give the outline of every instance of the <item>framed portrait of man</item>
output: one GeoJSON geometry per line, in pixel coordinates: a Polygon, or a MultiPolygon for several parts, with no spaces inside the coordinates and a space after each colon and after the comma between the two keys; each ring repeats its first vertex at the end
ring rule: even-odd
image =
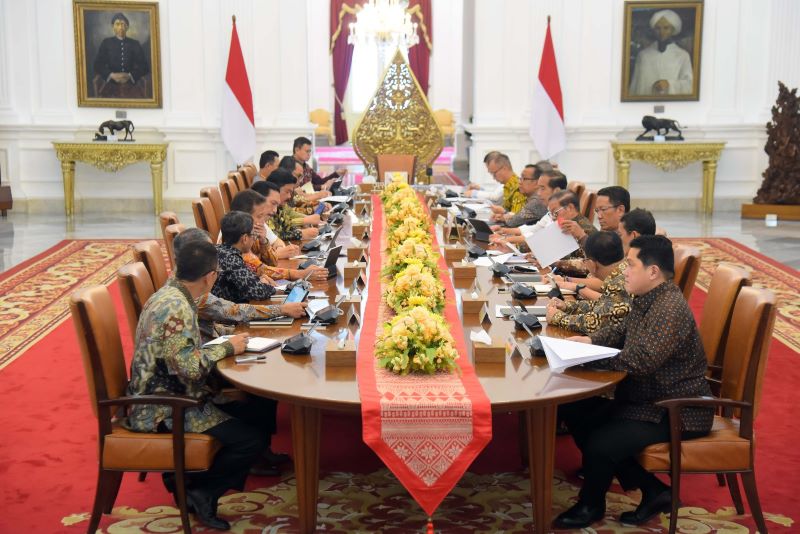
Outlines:
{"type": "Polygon", "coordinates": [[[74,16],[78,105],[82,107],[103,107],[162,108],[160,63],[158,3],[150,2],[72,0],[74,16]]]}
{"type": "Polygon", "coordinates": [[[695,101],[699,99],[701,46],[702,38],[703,0],[683,1],[649,1],[627,0],[624,5],[623,60],[621,94],[621,101],[695,101]]]}

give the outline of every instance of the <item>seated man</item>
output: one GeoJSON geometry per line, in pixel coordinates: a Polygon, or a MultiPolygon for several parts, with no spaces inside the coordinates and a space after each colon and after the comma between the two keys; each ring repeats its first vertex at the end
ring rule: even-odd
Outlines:
{"type": "MultiPolygon", "coordinates": [[[[579,202],[577,196],[572,192],[568,190],[555,193],[551,196],[548,202],[548,207],[550,218],[556,221],[559,225],[563,233],[571,235],[580,243],[578,235],[586,236],[596,232],[597,230],[586,217],[581,214],[579,208],[579,202]]],[[[568,256],[568,258],[583,258],[585,255],[580,248],[568,256]]]]}
{"type": "Polygon", "coordinates": [[[610,186],[599,189],[597,193],[597,198],[594,210],[597,216],[598,222],[601,230],[612,231],[616,232],[620,221],[623,215],[630,211],[630,194],[626,189],[620,186],[610,186]]]}
{"type": "Polygon", "coordinates": [[[310,181],[317,192],[323,189],[327,190],[335,179],[342,178],[347,174],[347,167],[340,167],[334,172],[324,178],[318,175],[308,163],[311,158],[311,150],[312,152],[311,140],[305,137],[297,137],[293,143],[293,157],[303,166],[303,175],[299,185],[301,186],[310,181]]]}
{"type": "Polygon", "coordinates": [[[263,184],[269,198],[266,198],[254,190],[250,189],[239,192],[234,198],[231,204],[231,211],[239,211],[250,214],[253,218],[253,233],[255,237],[251,249],[243,254],[244,261],[249,266],[261,277],[265,275],[271,280],[281,279],[288,280],[300,280],[313,271],[322,270],[327,276],[327,270],[320,267],[314,266],[303,269],[294,269],[277,266],[277,257],[267,242],[264,228],[268,219],[274,216],[276,208],[279,204],[280,194],[276,185],[268,181],[263,184]]]}
{"type": "Polygon", "coordinates": [[[644,235],[656,235],[656,223],[651,212],[640,208],[637,208],[626,213],[621,217],[617,232],[621,239],[626,255],[629,248],[630,242],[637,237],[644,235]]]}
{"type": "Polygon", "coordinates": [[[313,209],[318,201],[332,195],[327,188],[328,184],[324,185],[322,190],[313,192],[300,191],[301,186],[309,182],[304,182],[304,165],[292,156],[286,156],[280,159],[279,169],[289,172],[296,180],[296,190],[293,199],[293,206],[304,213],[311,213],[307,209],[313,209]]]}
{"type": "MultiPolygon", "coordinates": [[[[622,242],[616,233],[602,231],[591,234],[587,239],[584,248],[588,270],[595,277],[603,282],[598,299],[577,300],[565,302],[557,298],[549,300],[547,311],[547,323],[585,334],[589,334],[605,326],[620,324],[630,311],[631,298],[624,286],[625,281],[624,272],[627,267],[624,257],[622,242]]],[[[559,287],[574,290],[579,298],[587,289],[583,283],[559,283],[559,287]]]]}
{"type": "MultiPolygon", "coordinates": [[[[707,363],[694,317],[679,288],[673,283],[674,259],[672,243],[664,236],[641,236],[631,242],[627,257],[628,265],[625,274],[627,292],[634,296],[629,314],[621,324],[607,326],[586,337],[575,337],[571,340],[619,348],[621,352],[615,357],[586,364],[592,367],[626,372],[627,376],[617,385],[613,400],[599,397],[559,406],[559,415],[569,428],[583,456],[584,481],[576,504],[555,519],[554,527],[579,530],[604,517],[606,493],[615,475],[625,489],[641,488],[642,500],[636,511],[621,513],[620,521],[627,524],[642,524],[671,506],[671,489],[638,463],[636,457],[647,445],[670,441],[670,425],[665,409],[656,405],[658,401],[674,398],[709,396],[711,392],[705,378],[707,363]]],[[[681,414],[682,440],[700,437],[709,434],[714,416],[714,408],[688,407],[681,414]]]]}
{"type": "MultiPolygon", "coordinates": [[[[501,205],[503,198],[503,186],[495,179],[496,183],[483,186],[476,183],[470,183],[463,193],[463,196],[486,200],[496,205],[501,205]]],[[[499,151],[490,151],[484,157],[483,162],[489,172],[489,166],[488,162],[492,159],[501,154],[499,151]]]]}
{"type": "Polygon", "coordinates": [[[211,291],[216,296],[240,304],[269,299],[275,292],[275,287],[262,281],[256,273],[248,267],[242,255],[250,250],[255,239],[253,231],[253,218],[248,214],[237,211],[232,211],[225,215],[221,222],[222,244],[217,245],[219,257],[219,273],[211,291]]]}
{"type": "Polygon", "coordinates": [[[263,181],[267,179],[271,172],[278,168],[279,159],[279,155],[276,151],[268,150],[261,154],[259,162],[259,173],[254,177],[254,182],[263,181]]]}
{"type": "Polygon", "coordinates": [[[277,187],[279,192],[279,204],[274,215],[269,218],[268,223],[280,238],[286,241],[298,241],[306,239],[312,239],[319,235],[319,230],[316,226],[303,227],[304,224],[314,225],[320,222],[320,216],[315,214],[310,216],[304,215],[290,206],[290,202],[295,186],[296,181],[292,175],[282,169],[272,172],[265,185],[256,184],[254,190],[259,191],[266,190],[267,187],[277,187]]]}
{"type": "MultiPolygon", "coordinates": [[[[540,220],[534,224],[528,225],[526,224],[516,228],[503,228],[499,226],[493,226],[492,229],[495,233],[490,238],[490,242],[503,244],[502,243],[507,242],[517,244],[524,244],[526,238],[547,225],[552,219],[548,216],[542,216],[540,220]]],[[[567,190],[567,178],[564,174],[557,170],[553,169],[548,170],[545,168],[541,172],[536,185],[536,193],[540,199],[546,206],[551,196],[557,192],[567,190]]],[[[543,164],[540,161],[537,165],[543,164]]]]}
{"type": "Polygon", "coordinates": [[[547,212],[547,207],[538,194],[538,180],[541,172],[534,164],[529,164],[522,171],[519,183],[519,191],[527,198],[526,203],[517,213],[507,212],[501,215],[497,214],[493,217],[497,220],[501,220],[505,223],[507,227],[517,227],[527,224],[536,224],[547,212]]]}
{"type": "MultiPolygon", "coordinates": [[[[275,260],[290,258],[299,254],[300,249],[299,245],[283,242],[267,223],[267,220],[274,215],[279,205],[279,194],[265,204],[259,203],[258,214],[251,213],[254,217],[254,230],[258,236],[258,244],[269,249],[270,256],[275,260]]],[[[269,197],[269,190],[275,186],[268,186],[264,179],[259,182],[255,182],[252,187],[248,191],[257,193],[266,199],[269,197]]],[[[244,192],[239,192],[234,198],[232,204],[237,202],[235,198],[244,192]]],[[[248,211],[245,209],[240,209],[237,206],[236,211],[248,211]]],[[[248,200],[244,204],[248,206],[252,203],[248,200]]],[[[269,265],[275,265],[274,262],[269,265]]]]}
{"type": "MultiPolygon", "coordinates": [[[[217,500],[229,489],[242,490],[249,470],[267,447],[266,439],[275,423],[275,401],[254,397],[247,403],[233,402],[218,406],[212,401],[217,389],[210,376],[218,360],[244,352],[248,339],[246,334],[232,336],[223,343],[204,348],[201,343],[195,301],[208,292],[218,277],[217,251],[210,242],[197,242],[181,247],[176,255],[177,273],[147,301],[141,314],[135,337],[135,348],[127,394],[132,396],[162,394],[189,396],[204,402],[200,407],[187,409],[182,424],[186,432],[209,434],[219,441],[221,447],[208,471],[188,474],[186,492],[187,504],[201,522],[214,529],[229,530],[230,524],[217,516],[217,500]]],[[[170,406],[149,405],[132,405],[128,412],[127,425],[135,432],[170,432],[174,423],[170,406]]],[[[174,477],[171,473],[164,476],[165,486],[174,493],[174,477]]]]}
{"type": "MultiPolygon", "coordinates": [[[[268,305],[235,304],[231,302],[217,297],[209,292],[196,299],[198,318],[202,341],[206,342],[223,334],[232,334],[234,329],[223,327],[216,323],[229,324],[247,322],[254,319],[262,319],[285,315],[295,318],[304,317],[307,303],[292,303],[268,305]]],[[[177,257],[183,247],[192,243],[203,242],[212,242],[207,231],[197,228],[188,228],[175,237],[173,244],[174,253],[177,257]]]]}
{"type": "Polygon", "coordinates": [[[519,179],[513,170],[510,160],[506,154],[498,154],[487,161],[487,168],[497,182],[503,184],[503,200],[501,205],[491,206],[493,213],[500,213],[511,212],[517,213],[524,207],[527,201],[527,197],[519,190],[519,179]]]}

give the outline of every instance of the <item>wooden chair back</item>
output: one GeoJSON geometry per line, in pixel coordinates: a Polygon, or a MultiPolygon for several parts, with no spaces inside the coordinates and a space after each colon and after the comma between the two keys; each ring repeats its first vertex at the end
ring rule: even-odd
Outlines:
{"type": "Polygon", "coordinates": [[[168,274],[164,257],[162,250],[158,242],[154,240],[139,242],[133,246],[134,261],[142,262],[150,275],[155,291],[161,288],[166,282],[168,278],[168,274]]]}
{"type": "Polygon", "coordinates": [[[209,234],[213,243],[217,242],[219,237],[220,227],[210,200],[208,198],[192,199],[192,209],[197,227],[206,230],[209,234]]]}
{"type": "Polygon", "coordinates": [[[382,154],[377,156],[377,160],[376,164],[377,170],[377,181],[381,182],[385,181],[385,173],[390,172],[403,172],[407,173],[408,179],[408,183],[414,184],[415,173],[416,155],[390,154],[382,154]]]}
{"type": "Polygon", "coordinates": [[[672,248],[674,248],[674,276],[673,280],[680,288],[687,301],[689,300],[699,272],[702,254],[699,248],[683,245],[677,245],[672,248]]]}
{"type": "Polygon", "coordinates": [[[117,272],[117,279],[119,283],[120,291],[128,322],[130,332],[135,346],[136,338],[136,330],[140,316],[145,304],[155,291],[149,273],[142,262],[135,262],[122,266],[117,272]]]}

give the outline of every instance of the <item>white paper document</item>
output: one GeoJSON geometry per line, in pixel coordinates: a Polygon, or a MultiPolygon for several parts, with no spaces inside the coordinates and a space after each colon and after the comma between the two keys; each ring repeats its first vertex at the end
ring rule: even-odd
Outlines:
{"type": "MultiPolygon", "coordinates": [[[[476,258],[473,263],[477,266],[487,267],[491,267],[493,263],[487,256],[476,258]]],[[[493,258],[494,262],[502,264],[509,260],[513,255],[512,253],[508,253],[499,255],[493,258]]]]}
{"type": "MultiPolygon", "coordinates": [[[[261,337],[249,337],[245,352],[265,352],[281,345],[280,341],[274,339],[261,337]]],[[[214,339],[204,344],[203,347],[207,347],[223,343],[233,336],[225,335],[214,339]]]]}
{"type": "Polygon", "coordinates": [[[307,309],[309,314],[312,318],[322,309],[330,305],[328,299],[322,298],[314,298],[316,299],[309,300],[307,309]]]}
{"type": "Polygon", "coordinates": [[[619,349],[583,343],[539,335],[540,340],[550,368],[554,371],[560,373],[569,367],[615,356],[621,351],[619,349]]]}
{"type": "Polygon", "coordinates": [[[491,337],[485,331],[481,329],[482,330],[474,330],[470,331],[470,340],[474,342],[481,343],[487,345],[491,345],[492,341],[491,337]]]}
{"type": "Polygon", "coordinates": [[[350,197],[346,196],[330,196],[323,199],[324,202],[335,203],[340,203],[349,201],[350,197]]]}
{"type": "Polygon", "coordinates": [[[526,242],[541,266],[545,266],[550,265],[579,248],[577,241],[571,235],[562,233],[560,226],[556,223],[551,223],[541,230],[526,238],[526,242]]]}

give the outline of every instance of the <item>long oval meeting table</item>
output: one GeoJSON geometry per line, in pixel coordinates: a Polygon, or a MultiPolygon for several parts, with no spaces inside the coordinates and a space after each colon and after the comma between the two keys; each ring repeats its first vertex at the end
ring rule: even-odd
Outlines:
{"type": "MultiPolygon", "coordinates": [[[[302,356],[286,354],[277,349],[269,352],[265,363],[237,364],[231,357],[217,363],[218,372],[238,388],[252,394],[272,398],[290,405],[300,533],[310,533],[316,530],[319,480],[319,454],[321,418],[324,410],[360,414],[361,408],[355,366],[326,366],[325,349],[330,339],[337,339],[346,325],[344,315],[337,324],[311,333],[314,341],[310,354],[302,356]]],[[[557,405],[607,393],[624,377],[625,373],[572,368],[562,373],[551,372],[544,357],[507,356],[502,363],[474,363],[469,331],[486,324],[478,314],[461,314],[469,354],[463,356],[473,362],[478,378],[490,401],[493,413],[519,412],[521,424],[526,429],[521,445],[526,451],[530,474],[534,532],[541,533],[550,530],[557,405]]],[[[494,317],[495,305],[507,305],[510,298],[502,281],[492,277],[488,268],[477,267],[477,280],[487,294],[491,325],[487,330],[493,340],[506,340],[511,333],[523,346],[528,340],[528,333],[515,331],[513,321],[494,317]]],[[[332,303],[337,294],[344,294],[353,282],[343,278],[344,257],[338,263],[339,273],[335,279],[314,285],[311,291],[324,291],[332,303]]],[[[300,333],[302,320],[296,320],[291,327],[240,327],[252,335],[281,339],[300,333]]],[[[566,338],[574,333],[547,325],[533,333],[566,338]]],[[[474,281],[454,279],[458,307],[461,312],[461,296],[474,281]]],[[[347,247],[351,236],[349,218],[336,241],[347,247]]],[[[366,300],[381,295],[368,295],[365,290],[360,302],[362,316],[366,300]]],[[[357,347],[360,330],[354,327],[348,335],[355,338],[357,347]]],[[[295,265],[297,260],[286,260],[285,265],[295,265]]],[[[546,304],[546,299],[540,298],[535,304],[546,304]]],[[[362,353],[357,358],[373,357],[362,353]]]]}

